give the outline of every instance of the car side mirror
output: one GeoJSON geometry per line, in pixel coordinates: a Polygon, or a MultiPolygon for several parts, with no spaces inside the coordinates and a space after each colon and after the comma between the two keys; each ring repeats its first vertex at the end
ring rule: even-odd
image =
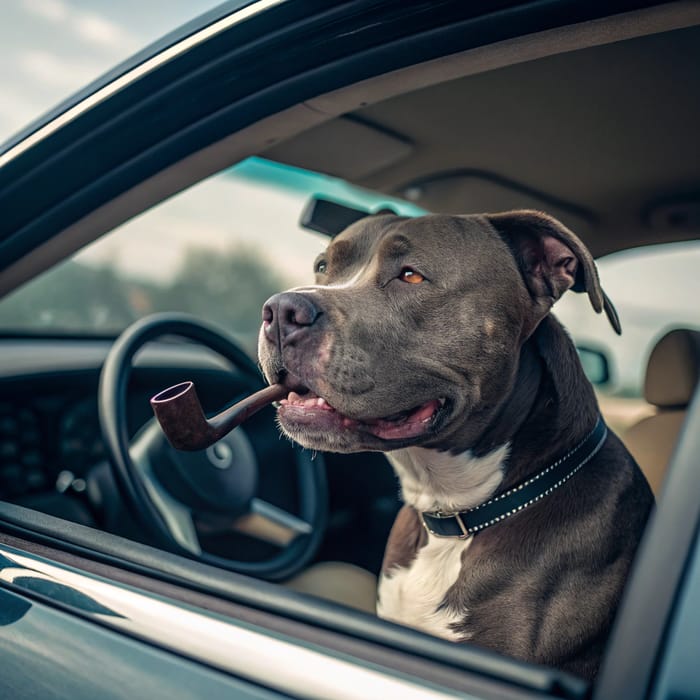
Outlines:
{"type": "Polygon", "coordinates": [[[585,374],[591,383],[595,385],[602,385],[607,384],[610,380],[610,374],[609,365],[607,357],[602,351],[588,347],[577,346],[577,351],[585,374]]]}

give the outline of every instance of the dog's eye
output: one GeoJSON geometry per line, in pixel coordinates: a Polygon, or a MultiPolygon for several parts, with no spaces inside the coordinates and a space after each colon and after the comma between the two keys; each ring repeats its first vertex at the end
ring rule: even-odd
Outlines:
{"type": "Polygon", "coordinates": [[[314,271],[317,273],[324,274],[327,270],[327,262],[324,260],[320,260],[318,261],[317,261],[314,267],[314,271]]]}
{"type": "Polygon", "coordinates": [[[398,278],[402,281],[413,284],[417,284],[423,282],[425,278],[420,273],[409,267],[404,267],[401,271],[398,278]]]}

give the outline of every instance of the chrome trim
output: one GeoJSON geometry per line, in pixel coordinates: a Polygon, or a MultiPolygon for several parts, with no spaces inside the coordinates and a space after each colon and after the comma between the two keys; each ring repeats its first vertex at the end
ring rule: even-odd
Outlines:
{"type": "Polygon", "coordinates": [[[209,612],[122,584],[113,583],[106,579],[0,543],[0,585],[53,601],[87,619],[245,679],[296,697],[312,700],[360,700],[397,697],[403,700],[445,700],[470,697],[457,691],[423,686],[420,680],[396,675],[347,656],[341,657],[336,653],[209,612]]]}
{"type": "Polygon", "coordinates": [[[203,28],[141,63],[66,110],[51,121],[37,129],[20,142],[0,156],[0,168],[57,130],[136,80],[215,35],[257,14],[282,3],[287,0],[258,0],[203,28]]]}

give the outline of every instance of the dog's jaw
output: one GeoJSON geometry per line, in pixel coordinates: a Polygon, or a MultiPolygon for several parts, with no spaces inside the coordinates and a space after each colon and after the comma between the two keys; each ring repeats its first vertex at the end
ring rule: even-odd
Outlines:
{"type": "Polygon", "coordinates": [[[357,451],[362,448],[390,450],[431,437],[446,404],[446,399],[430,399],[411,409],[399,412],[391,416],[361,419],[345,415],[333,407],[323,398],[308,389],[302,396],[292,390],[286,399],[281,400],[278,409],[278,423],[285,433],[307,448],[320,450],[337,449],[339,444],[347,441],[350,451],[357,451]]]}

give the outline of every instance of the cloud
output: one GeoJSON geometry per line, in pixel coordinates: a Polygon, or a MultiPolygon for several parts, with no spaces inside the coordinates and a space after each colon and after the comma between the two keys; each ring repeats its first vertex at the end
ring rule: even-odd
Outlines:
{"type": "Polygon", "coordinates": [[[93,65],[82,61],[66,59],[48,51],[36,49],[30,49],[19,53],[16,60],[19,67],[28,77],[36,81],[60,89],[61,93],[75,89],[95,78],[95,69],[93,65]]]}
{"type": "Polygon", "coordinates": [[[141,37],[128,31],[118,23],[92,12],[87,12],[73,7],[62,0],[23,0],[23,7],[29,13],[47,22],[58,26],[57,30],[67,32],[79,39],[109,52],[118,52],[120,57],[137,50],[146,43],[141,37]]]}
{"type": "Polygon", "coordinates": [[[24,0],[23,4],[25,9],[36,16],[51,22],[57,23],[66,21],[69,14],[69,7],[61,0],[24,0]]]}
{"type": "Polygon", "coordinates": [[[8,85],[3,87],[2,94],[2,100],[0,100],[0,142],[23,125],[28,123],[33,119],[37,117],[42,107],[41,103],[38,103],[20,90],[8,85]]]}
{"type": "Polygon", "coordinates": [[[76,13],[72,19],[72,27],[76,34],[85,40],[99,46],[117,50],[121,52],[128,51],[134,51],[141,47],[142,42],[125,30],[118,24],[92,13],[76,13]]]}

